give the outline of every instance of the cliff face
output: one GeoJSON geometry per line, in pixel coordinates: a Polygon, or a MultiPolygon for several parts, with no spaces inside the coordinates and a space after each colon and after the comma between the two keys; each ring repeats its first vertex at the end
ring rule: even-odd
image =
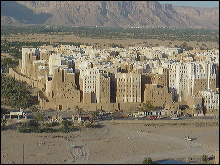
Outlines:
{"type": "MultiPolygon", "coordinates": [[[[1,1],[1,9],[7,8],[7,12],[3,10],[0,16],[7,16],[12,17],[22,23],[27,24],[62,25],[85,26],[93,26],[116,27],[134,27],[139,26],[158,27],[156,26],[165,27],[194,28],[210,28],[214,29],[219,28],[219,8],[211,8],[213,9],[205,8],[179,7],[173,6],[169,4],[162,5],[156,1],[20,1],[14,2],[7,1],[2,5],[1,1]],[[13,6],[16,6],[17,10],[22,7],[27,13],[25,14],[26,18],[24,19],[20,18],[18,14],[15,16],[10,13],[14,12],[8,6],[13,2],[13,6]]],[[[11,24],[6,22],[2,19],[2,24],[11,24]]]]}
{"type": "Polygon", "coordinates": [[[19,26],[23,24],[22,22],[21,24],[21,22],[17,20],[12,17],[8,16],[1,16],[1,20],[2,24],[10,25],[19,26]]]}

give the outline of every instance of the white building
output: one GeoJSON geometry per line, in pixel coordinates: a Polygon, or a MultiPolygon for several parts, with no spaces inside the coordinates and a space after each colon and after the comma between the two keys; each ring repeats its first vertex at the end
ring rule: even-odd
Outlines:
{"type": "Polygon", "coordinates": [[[141,102],[141,74],[135,73],[117,73],[115,74],[116,80],[117,91],[116,94],[116,102],[141,102]]]}
{"type": "Polygon", "coordinates": [[[213,110],[219,110],[219,94],[215,92],[209,91],[200,91],[201,95],[204,99],[204,106],[206,109],[213,110]]]}

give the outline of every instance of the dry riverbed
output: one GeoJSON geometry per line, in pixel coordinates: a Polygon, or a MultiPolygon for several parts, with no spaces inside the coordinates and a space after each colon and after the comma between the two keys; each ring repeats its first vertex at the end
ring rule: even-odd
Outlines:
{"type": "Polygon", "coordinates": [[[185,159],[190,158],[201,158],[202,154],[210,156],[214,155],[215,150],[219,150],[219,136],[218,119],[208,119],[206,123],[210,124],[204,124],[200,127],[194,123],[196,121],[187,121],[192,123],[187,125],[175,124],[172,125],[159,123],[155,124],[143,123],[136,121],[127,122],[121,121],[102,121],[103,127],[95,129],[82,129],[82,130],[69,133],[19,133],[18,131],[14,130],[1,131],[1,164],[23,163],[23,151],[22,147],[24,143],[24,164],[90,164],[94,163],[115,164],[127,164],[136,163],[141,164],[145,157],[151,157],[154,161],[166,159],[177,159],[181,158],[185,159]],[[187,135],[196,140],[190,141],[184,140],[187,135]]]}

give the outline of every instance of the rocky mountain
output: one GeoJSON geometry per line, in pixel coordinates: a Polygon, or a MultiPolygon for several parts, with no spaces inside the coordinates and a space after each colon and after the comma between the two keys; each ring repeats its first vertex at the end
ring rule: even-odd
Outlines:
{"type": "Polygon", "coordinates": [[[172,6],[171,4],[165,4],[161,5],[158,1],[1,1],[1,23],[4,25],[31,24],[58,25],[85,26],[121,27],[167,27],[190,28],[204,28],[215,29],[219,28],[219,8],[205,8],[183,7],[172,6]]]}
{"type": "Polygon", "coordinates": [[[15,18],[8,16],[1,16],[1,24],[8,25],[12,25],[16,26],[23,25],[23,23],[19,21],[18,22],[15,18]]]}

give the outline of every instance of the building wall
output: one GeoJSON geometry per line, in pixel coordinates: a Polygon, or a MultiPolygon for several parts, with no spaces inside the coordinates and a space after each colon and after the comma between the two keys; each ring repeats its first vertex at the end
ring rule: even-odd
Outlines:
{"type": "MultiPolygon", "coordinates": [[[[187,53],[179,54],[181,50],[163,47],[143,48],[132,48],[127,52],[125,49],[113,48],[101,51],[95,49],[91,46],[82,46],[79,48],[68,45],[61,45],[55,48],[51,46],[43,46],[39,48],[22,48],[22,59],[19,66],[22,74],[17,73],[13,68],[9,71],[16,79],[24,81],[33,86],[38,87],[44,92],[45,97],[39,97],[42,107],[52,107],[59,110],[64,110],[69,107],[73,107],[77,105],[81,105],[88,110],[101,109],[109,107],[110,109],[127,110],[134,109],[138,104],[149,100],[153,101],[154,106],[167,106],[171,108],[176,106],[175,100],[181,103],[187,103],[191,108],[196,103],[201,101],[201,96],[207,102],[206,105],[209,109],[218,108],[216,103],[218,98],[213,92],[217,92],[219,84],[218,76],[219,70],[217,66],[211,58],[206,62],[201,61],[191,62],[164,62],[162,58],[168,57],[174,57],[182,61],[183,57],[187,57],[187,53]],[[112,56],[112,61],[106,58],[112,50],[119,52],[117,58],[112,56]],[[151,60],[145,61],[143,60],[149,57],[151,60]],[[156,61],[151,58],[161,58],[156,61]],[[96,57],[99,59],[91,59],[91,57],[96,57]],[[203,92],[200,91],[208,91],[212,93],[203,92]]],[[[209,57],[205,55],[205,59],[209,57]]]]}
{"type": "Polygon", "coordinates": [[[116,102],[120,103],[123,102],[141,102],[141,76],[140,74],[132,73],[117,73],[116,76],[116,89],[117,87],[116,96],[116,102]]]}
{"type": "Polygon", "coordinates": [[[144,102],[148,101],[152,101],[153,105],[154,106],[163,107],[164,109],[165,105],[165,104],[169,104],[172,103],[173,99],[172,98],[172,94],[168,92],[168,88],[166,87],[159,87],[155,84],[147,84],[145,85],[144,94],[144,102]]]}
{"type": "Polygon", "coordinates": [[[173,95],[179,98],[175,101],[183,102],[181,101],[186,101],[188,96],[194,96],[192,95],[198,96],[198,92],[199,90],[203,90],[216,89],[216,68],[214,64],[213,63],[195,62],[188,63],[184,63],[174,62],[176,63],[168,64],[169,74],[168,78],[169,82],[170,91],[172,91],[173,95]]]}
{"type": "Polygon", "coordinates": [[[84,96],[84,93],[90,93],[92,94],[92,98],[91,100],[92,102],[96,102],[96,90],[97,80],[97,76],[99,72],[99,70],[94,68],[90,68],[92,69],[86,69],[80,70],[80,77],[79,75],[80,81],[80,88],[82,91],[84,96]]]}
{"type": "Polygon", "coordinates": [[[216,150],[215,153],[215,157],[214,164],[219,164],[219,150],[216,150]]]}
{"type": "Polygon", "coordinates": [[[207,89],[207,79],[203,79],[205,78],[201,79],[203,78],[197,79],[199,78],[195,79],[194,80],[194,86],[193,95],[197,97],[201,94],[198,93],[201,91],[206,91],[207,89]]]}
{"type": "Polygon", "coordinates": [[[177,102],[173,102],[165,104],[165,108],[168,110],[178,110],[179,108],[179,103],[177,102]]]}
{"type": "Polygon", "coordinates": [[[217,77],[213,78],[210,78],[209,81],[209,88],[212,90],[217,92],[217,77]]]}
{"type": "Polygon", "coordinates": [[[77,89],[75,82],[75,74],[72,69],[64,68],[59,68],[55,70],[52,76],[47,76],[46,85],[47,88],[45,93],[47,97],[49,100],[50,101],[59,103],[60,102],[68,103],[69,102],[73,102],[75,103],[80,102],[80,91],[78,90],[77,89]]]}
{"type": "Polygon", "coordinates": [[[108,75],[104,75],[101,73],[100,72],[97,76],[97,84],[96,91],[97,99],[97,103],[110,103],[110,77],[106,76],[108,75]]]}
{"type": "Polygon", "coordinates": [[[204,100],[204,106],[206,110],[213,110],[217,111],[215,110],[219,111],[219,94],[215,92],[205,91],[200,91],[200,95],[204,100]]]}
{"type": "Polygon", "coordinates": [[[196,107],[196,105],[200,104],[200,105],[204,104],[202,102],[202,97],[200,97],[188,96],[187,103],[188,106],[190,106],[188,107],[192,109],[196,107]]]}
{"type": "Polygon", "coordinates": [[[32,52],[33,54],[36,49],[34,48],[29,49],[31,48],[22,48],[22,61],[21,65],[22,63],[21,69],[21,73],[25,75],[29,74],[27,72],[28,68],[30,70],[29,66],[30,60],[30,56],[32,56],[32,52]]]}
{"type": "Polygon", "coordinates": [[[83,95],[83,103],[92,103],[91,98],[91,92],[84,92],[83,95]]]}

